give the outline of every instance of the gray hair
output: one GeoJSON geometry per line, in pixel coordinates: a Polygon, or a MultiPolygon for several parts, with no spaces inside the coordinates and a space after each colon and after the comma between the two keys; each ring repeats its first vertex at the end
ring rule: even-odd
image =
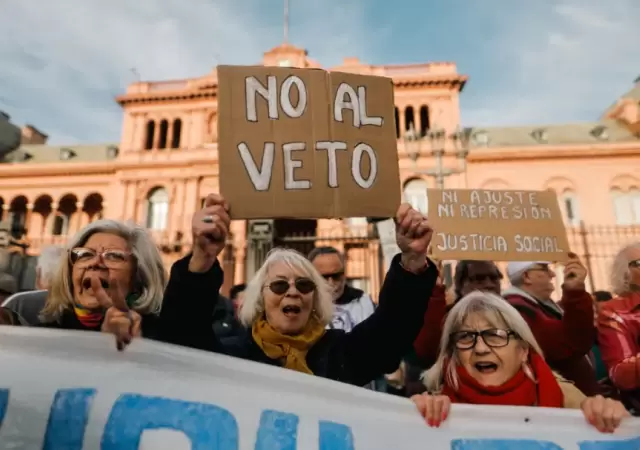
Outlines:
{"type": "Polygon", "coordinates": [[[524,276],[526,272],[527,271],[520,271],[508,277],[511,285],[515,287],[519,287],[523,285],[524,283],[524,276]]]}
{"type": "Polygon", "coordinates": [[[526,321],[516,309],[500,296],[489,292],[475,291],[465,296],[451,309],[445,321],[442,333],[438,358],[434,366],[425,372],[423,377],[424,383],[429,391],[436,392],[440,390],[444,380],[456,390],[459,384],[456,370],[459,360],[456,349],[451,338],[452,334],[459,331],[469,316],[479,314],[494,327],[509,329],[518,335],[520,344],[525,348],[530,348],[543,357],[543,353],[526,321]]]}
{"type": "Polygon", "coordinates": [[[629,283],[629,258],[627,254],[630,250],[640,249],[640,242],[634,242],[623,247],[614,257],[611,269],[610,278],[610,282],[613,293],[617,295],[623,295],[629,292],[630,288],[629,283]]]}
{"type": "MultiPolygon", "coordinates": [[[[91,236],[97,233],[107,233],[119,236],[126,240],[135,258],[136,264],[134,279],[141,290],[140,295],[131,308],[141,314],[156,314],[160,312],[165,288],[167,283],[167,276],[161,256],[156,245],[146,229],[137,225],[109,219],[103,219],[92,222],[76,234],[68,243],[66,249],[68,251],[79,246],[84,245],[91,236]]],[[[48,299],[41,313],[42,321],[58,320],[65,310],[72,308],[74,304],[71,275],[71,266],[68,258],[66,261],[62,260],[53,279],[48,299]]]]}
{"type": "Polygon", "coordinates": [[[43,248],[38,258],[36,268],[41,280],[48,285],[50,285],[57,269],[65,256],[66,252],[65,247],[58,245],[52,245],[43,248]]]}
{"type": "Polygon", "coordinates": [[[270,267],[278,263],[283,263],[292,268],[299,269],[317,285],[314,294],[314,311],[320,322],[326,325],[331,321],[334,309],[331,289],[327,282],[318,272],[309,260],[303,255],[295,250],[282,248],[275,248],[269,252],[265,261],[248,284],[244,294],[244,300],[238,314],[239,319],[243,325],[250,327],[265,311],[263,291],[270,267]]]}

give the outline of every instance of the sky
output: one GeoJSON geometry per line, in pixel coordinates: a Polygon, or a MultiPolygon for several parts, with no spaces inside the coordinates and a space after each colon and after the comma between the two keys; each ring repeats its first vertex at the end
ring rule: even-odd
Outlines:
{"type": "MultiPolygon", "coordinates": [[[[338,65],[344,57],[354,56],[369,64],[401,64],[443,61],[456,62],[459,72],[470,76],[461,98],[462,126],[499,126],[588,121],[596,120],[615,99],[630,89],[640,73],[640,0],[346,0],[290,0],[290,43],[308,49],[310,57],[327,67],[338,65]]],[[[0,109],[10,115],[14,124],[30,123],[49,135],[51,144],[119,142],[122,114],[114,99],[139,77],[144,81],[197,77],[209,73],[216,64],[259,64],[263,53],[283,42],[283,0],[5,0],[0,2],[0,109]]]]}

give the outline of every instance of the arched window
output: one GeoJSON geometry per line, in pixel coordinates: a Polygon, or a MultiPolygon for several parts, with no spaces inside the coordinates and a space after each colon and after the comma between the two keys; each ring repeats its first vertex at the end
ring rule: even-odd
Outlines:
{"type": "Polygon", "coordinates": [[[564,220],[566,224],[571,226],[575,226],[579,225],[581,219],[579,212],[579,204],[577,196],[575,192],[569,191],[565,191],[560,197],[560,204],[563,215],[564,220]]]}
{"type": "Polygon", "coordinates": [[[426,215],[428,211],[428,200],[427,193],[428,185],[426,181],[422,179],[412,179],[405,184],[403,193],[404,201],[410,204],[415,209],[426,215]]]}
{"type": "Polygon", "coordinates": [[[147,228],[154,230],[165,230],[167,227],[169,208],[169,196],[167,192],[164,188],[156,188],[150,192],[147,202],[148,202],[147,213],[147,228]]]}
{"type": "Polygon", "coordinates": [[[159,137],[158,148],[160,149],[164,149],[167,147],[168,133],[168,121],[163,119],[160,123],[159,132],[160,133],[159,137]]]}
{"type": "Polygon", "coordinates": [[[615,217],[615,221],[617,225],[629,225],[634,223],[634,220],[630,195],[617,189],[612,189],[611,192],[612,201],[615,217]]]}
{"type": "Polygon", "coordinates": [[[145,149],[148,150],[152,149],[154,144],[155,132],[155,122],[151,120],[147,122],[145,136],[145,149]]]}
{"type": "Polygon", "coordinates": [[[629,193],[630,203],[632,213],[633,217],[633,224],[640,225],[640,189],[636,188],[632,188],[629,193]]]}
{"type": "Polygon", "coordinates": [[[172,138],[171,144],[171,148],[175,149],[180,148],[182,121],[179,119],[175,119],[173,123],[172,138]]]}

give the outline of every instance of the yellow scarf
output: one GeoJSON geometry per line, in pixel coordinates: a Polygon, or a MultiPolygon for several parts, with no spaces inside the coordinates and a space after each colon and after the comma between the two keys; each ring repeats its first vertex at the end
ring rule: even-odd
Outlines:
{"type": "Polygon", "coordinates": [[[252,335],[255,342],[269,358],[283,360],[285,368],[309,374],[313,374],[307,365],[306,360],[306,356],[309,349],[325,334],[325,327],[312,315],[307,325],[301,334],[295,335],[284,335],[275,330],[263,317],[256,321],[252,327],[252,335]]]}

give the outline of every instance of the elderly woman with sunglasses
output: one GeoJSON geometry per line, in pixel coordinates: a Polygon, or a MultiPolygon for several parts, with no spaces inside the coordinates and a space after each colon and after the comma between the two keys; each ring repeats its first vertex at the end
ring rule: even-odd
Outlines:
{"type": "Polygon", "coordinates": [[[216,257],[223,248],[229,225],[228,208],[222,196],[210,195],[204,209],[194,217],[193,226],[195,244],[193,254],[174,264],[161,315],[164,341],[221,353],[361,386],[385,374],[396,370],[402,358],[409,350],[422,324],[422,318],[437,276],[436,267],[427,260],[427,250],[432,233],[425,217],[407,205],[401,206],[396,217],[398,226],[397,242],[403,253],[396,256],[386,277],[379,296],[379,305],[375,312],[349,332],[325,327],[332,317],[333,302],[330,287],[308,259],[296,251],[285,249],[274,249],[247,286],[239,317],[247,328],[245,335],[223,345],[214,333],[211,324],[211,317],[224,276],[216,257]]]}
{"type": "Polygon", "coordinates": [[[445,321],[439,356],[435,365],[425,373],[424,378],[428,393],[411,397],[430,426],[437,426],[448,417],[451,403],[566,408],[581,408],[588,422],[603,432],[613,432],[629,414],[620,402],[598,396],[587,398],[572,384],[555,375],[545,361],[541,350],[525,320],[515,308],[493,293],[477,291],[467,295],[452,308],[445,321]]]}
{"type": "Polygon", "coordinates": [[[129,342],[135,334],[150,337],[155,337],[166,280],[166,275],[160,254],[152,239],[144,228],[113,220],[104,219],[93,222],[80,231],[70,242],[51,284],[48,297],[40,315],[41,327],[108,332],[117,335],[119,348],[129,342]]]}

